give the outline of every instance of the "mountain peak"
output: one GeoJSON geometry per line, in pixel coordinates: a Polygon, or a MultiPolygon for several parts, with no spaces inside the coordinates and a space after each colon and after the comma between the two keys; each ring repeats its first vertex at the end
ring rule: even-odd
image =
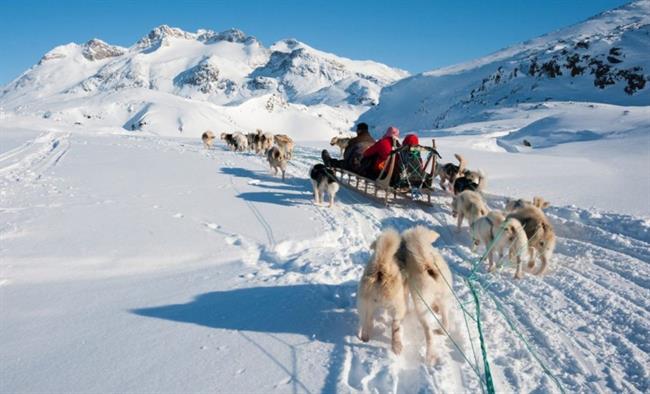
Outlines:
{"type": "Polygon", "coordinates": [[[211,30],[202,30],[197,31],[197,39],[208,44],[223,41],[234,43],[243,43],[247,44],[257,42],[257,40],[255,37],[247,35],[242,31],[235,28],[231,28],[218,33],[211,30]]]}
{"type": "Polygon", "coordinates": [[[135,45],[139,48],[150,48],[155,46],[159,46],[164,39],[171,38],[194,39],[195,35],[191,33],[183,31],[182,29],[173,27],[163,24],[153,29],[144,37],[139,40],[135,45]]]}
{"type": "Polygon", "coordinates": [[[284,39],[277,42],[270,47],[271,51],[288,53],[301,48],[309,48],[308,46],[298,40],[294,38],[287,38],[289,39],[284,39]]]}
{"type": "Polygon", "coordinates": [[[82,47],[82,55],[87,59],[91,61],[100,60],[111,57],[115,57],[123,55],[126,51],[125,49],[117,46],[112,46],[101,40],[96,38],[94,38],[86,42],[82,47]]]}

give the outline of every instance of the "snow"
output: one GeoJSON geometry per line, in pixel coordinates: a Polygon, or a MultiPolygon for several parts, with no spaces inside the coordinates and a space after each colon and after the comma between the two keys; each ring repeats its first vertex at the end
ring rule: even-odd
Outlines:
{"type": "MultiPolygon", "coordinates": [[[[410,314],[405,323],[405,353],[398,358],[390,353],[387,321],[376,325],[372,341],[366,345],[356,338],[355,294],[357,281],[370,254],[369,245],[380,230],[388,226],[403,229],[422,223],[442,234],[436,244],[452,269],[457,294],[463,302],[472,300],[465,283],[473,256],[466,231],[456,235],[446,196],[438,193],[434,209],[400,206],[385,208],[343,188],[333,209],[314,206],[306,173],[328,142],[299,144],[286,183],[271,175],[265,160],[252,154],[228,152],[221,144],[207,152],[198,139],[169,138],[81,126],[73,130],[5,127],[0,132],[0,178],[2,193],[0,200],[0,300],[4,318],[0,324],[2,392],[59,391],[254,392],[364,392],[479,391],[478,379],[448,339],[437,337],[440,364],[428,368],[423,363],[424,339],[416,319],[410,314]]],[[[510,315],[567,391],[647,391],[649,358],[647,346],[650,227],[647,210],[639,216],[561,204],[551,192],[563,189],[561,183],[541,194],[555,203],[547,212],[560,238],[549,275],[513,281],[510,266],[493,275],[479,269],[479,277],[510,315]]],[[[498,391],[558,391],[486,297],[482,296],[483,325],[495,384],[498,391]]],[[[498,170],[488,169],[491,208],[504,207],[500,189],[518,190],[514,196],[530,197],[538,191],[533,184],[521,184],[532,167],[551,158],[480,148],[497,142],[487,133],[443,137],[436,140],[444,156],[464,145],[470,165],[517,160],[500,180],[498,170]]],[[[455,309],[452,334],[467,354],[472,352],[459,308],[455,309]]],[[[563,195],[570,201],[576,190],[563,190],[563,195]]],[[[566,167],[573,161],[555,155],[566,167]]]]}
{"type": "Polygon", "coordinates": [[[647,136],[650,124],[650,106],[642,107],[622,107],[603,104],[596,104],[582,105],[570,103],[554,103],[555,110],[549,112],[554,114],[539,119],[504,137],[500,141],[512,144],[520,144],[523,139],[528,140],[535,148],[545,148],[561,144],[605,138],[610,139],[624,139],[630,137],[640,137],[647,136]]]}
{"type": "Polygon", "coordinates": [[[627,81],[617,73],[637,67],[647,74],[650,1],[641,0],[470,63],[408,77],[406,72],[370,61],[353,60],[322,52],[294,39],[281,40],[268,48],[239,30],[188,32],[162,25],[129,48],[114,47],[99,40],[59,46],[0,92],[0,392],[395,392],[480,392],[480,382],[464,356],[480,352],[475,324],[467,330],[459,305],[453,309],[451,337],[435,336],[438,364],[424,365],[424,335],[412,312],[404,321],[404,352],[398,357],[390,352],[390,323],[381,315],[368,344],[357,339],[356,288],[376,235],[387,226],[402,230],[421,224],[441,233],[436,246],[452,269],[455,294],[465,307],[475,311],[467,281],[475,259],[467,230],[455,233],[449,195],[436,191],[432,209],[407,204],[385,207],[343,187],[332,209],[314,205],[307,173],[325,147],[338,155],[329,138],[347,133],[358,121],[368,121],[375,135],[392,125],[417,134],[426,146],[433,137],[445,163],[460,152],[471,169],[481,169],[488,177],[486,199],[491,209],[503,209],[507,199],[541,196],[552,203],[545,211],[559,238],[548,275],[512,280],[513,267],[506,265],[491,275],[481,266],[475,277],[480,284],[481,318],[494,383],[498,392],[559,392],[556,386],[499,311],[503,310],[566,392],[650,392],[650,203],[650,91],[647,86],[629,94],[624,91],[627,81]],[[286,181],[272,175],[263,157],[229,151],[219,140],[213,150],[204,150],[199,136],[205,131],[252,131],[257,129],[290,135],[297,142],[286,181]],[[613,84],[596,88],[593,73],[524,76],[516,72],[536,61],[562,60],[575,52],[602,61],[609,55],[620,57],[613,84]]]}

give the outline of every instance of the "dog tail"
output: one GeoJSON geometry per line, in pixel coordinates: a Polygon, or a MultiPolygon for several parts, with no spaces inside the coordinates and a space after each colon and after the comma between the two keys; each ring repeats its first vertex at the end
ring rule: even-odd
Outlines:
{"type": "Polygon", "coordinates": [[[399,274],[399,267],[395,260],[395,256],[399,248],[401,240],[399,234],[393,229],[388,229],[381,233],[373,245],[375,253],[375,270],[371,276],[370,280],[380,284],[383,287],[388,285],[391,281],[391,279],[397,277],[399,274]]]}
{"type": "Polygon", "coordinates": [[[482,217],[487,215],[489,211],[487,209],[484,205],[485,204],[472,204],[471,209],[470,207],[473,220],[476,220],[482,217]]]}
{"type": "Polygon", "coordinates": [[[539,243],[543,248],[554,247],[555,245],[555,237],[553,228],[550,223],[542,222],[538,231],[542,232],[541,233],[539,239],[539,243]]]}
{"type": "Polygon", "coordinates": [[[478,189],[481,193],[482,192],[486,189],[487,185],[487,177],[485,173],[482,169],[479,169],[477,172],[479,176],[478,183],[478,189]]]}
{"type": "Polygon", "coordinates": [[[459,163],[459,167],[458,172],[459,176],[463,176],[462,175],[465,169],[466,163],[465,159],[459,154],[454,154],[455,158],[457,159],[459,163]]]}

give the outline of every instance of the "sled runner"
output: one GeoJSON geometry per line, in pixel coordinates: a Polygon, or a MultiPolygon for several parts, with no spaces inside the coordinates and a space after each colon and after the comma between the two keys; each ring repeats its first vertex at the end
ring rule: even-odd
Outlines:
{"type": "Polygon", "coordinates": [[[432,146],[412,145],[397,146],[396,141],[393,142],[393,148],[386,162],[377,179],[373,180],[345,169],[337,168],[332,168],[341,185],[380,201],[386,205],[403,202],[416,202],[432,206],[433,182],[436,166],[436,157],[441,158],[435,147],[435,140],[432,139],[432,146]]]}

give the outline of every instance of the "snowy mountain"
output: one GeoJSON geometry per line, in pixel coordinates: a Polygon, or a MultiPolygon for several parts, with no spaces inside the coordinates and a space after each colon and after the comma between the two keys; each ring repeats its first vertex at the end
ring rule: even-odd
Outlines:
{"type": "Polygon", "coordinates": [[[235,29],[218,32],[203,29],[193,33],[163,25],[154,29],[129,48],[113,46],[95,38],[82,45],[72,43],[54,48],[34,66],[2,89],[0,95],[0,107],[9,114],[44,116],[62,122],[124,127],[129,130],[145,130],[157,134],[172,135],[187,132],[197,135],[207,128],[230,130],[263,128],[271,131],[295,133],[297,137],[324,139],[351,126],[352,121],[370,106],[377,104],[380,89],[406,76],[407,72],[369,61],[355,61],[319,51],[293,39],[283,40],[266,49],[256,38],[235,29]],[[253,123],[246,108],[257,109],[271,113],[262,123],[253,123]],[[169,117],[167,111],[155,111],[154,108],[175,108],[173,118],[169,117]],[[307,118],[310,132],[304,132],[307,118]],[[291,126],[290,118],[296,118],[295,126],[291,126]]]}
{"type": "Polygon", "coordinates": [[[584,22],[511,47],[474,61],[412,76],[382,90],[379,104],[363,115],[362,119],[380,130],[393,123],[408,130],[436,129],[452,127],[463,123],[489,120],[502,113],[501,109],[521,106],[526,103],[540,103],[552,101],[594,102],[628,106],[650,106],[650,0],[640,0],[598,15],[584,22]]]}

